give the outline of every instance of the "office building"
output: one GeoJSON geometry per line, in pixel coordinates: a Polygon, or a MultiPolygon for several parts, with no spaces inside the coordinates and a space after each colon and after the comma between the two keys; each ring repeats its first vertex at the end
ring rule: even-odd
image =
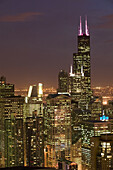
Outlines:
{"type": "Polygon", "coordinates": [[[101,115],[102,117],[102,112],[103,108],[102,103],[102,98],[100,97],[95,97],[95,95],[91,101],[90,100],[89,110],[91,110],[91,119],[94,120],[99,120],[100,118],[101,115]]]}
{"type": "Polygon", "coordinates": [[[2,167],[23,166],[43,166],[44,162],[44,142],[43,127],[44,123],[43,116],[43,108],[42,95],[42,91],[40,90],[41,95],[38,99],[37,86],[33,85],[35,86],[30,86],[28,94],[28,97],[25,98],[20,96],[11,96],[5,97],[0,99],[1,122],[0,127],[1,140],[0,147],[0,166],[2,167]]]}
{"type": "Polygon", "coordinates": [[[90,56],[90,37],[88,28],[87,23],[87,17],[85,20],[85,32],[83,33],[82,29],[82,25],[81,16],[80,18],[80,25],[78,37],[78,52],[73,54],[73,70],[72,68],[70,73],[69,80],[69,91],[73,99],[77,100],[79,103],[79,107],[82,109],[88,108],[89,103],[91,99],[92,94],[91,87],[91,73],[90,56]]]}
{"type": "Polygon", "coordinates": [[[78,170],[81,170],[82,168],[82,151],[81,153],[82,145],[81,138],[79,138],[73,145],[72,143],[71,150],[71,159],[73,163],[77,163],[78,167],[78,170]]]}
{"type": "Polygon", "coordinates": [[[44,164],[44,128],[43,107],[43,103],[42,99],[43,95],[42,85],[43,84],[39,83],[39,87],[37,89],[37,85],[30,86],[28,91],[28,95],[25,99],[24,108],[24,165],[27,166],[43,166],[44,164]]]}
{"type": "Polygon", "coordinates": [[[113,168],[113,134],[103,134],[97,137],[97,136],[91,138],[91,164],[92,170],[112,170],[113,168]]]}
{"type": "Polygon", "coordinates": [[[23,111],[24,97],[18,96],[13,96],[15,97],[10,97],[2,99],[2,115],[3,129],[2,127],[3,133],[2,140],[3,142],[2,149],[4,156],[4,165],[1,166],[4,166],[5,164],[5,167],[19,166],[23,166],[24,164],[24,151],[23,134],[23,111]]]}
{"type": "Polygon", "coordinates": [[[4,150],[4,131],[5,133],[4,128],[4,109],[5,111],[4,104],[6,103],[7,99],[5,101],[5,98],[12,97],[14,96],[14,86],[15,85],[6,83],[6,79],[3,75],[0,79],[0,165],[1,167],[5,166],[5,157],[4,153],[5,155],[4,150]]]}
{"type": "Polygon", "coordinates": [[[44,140],[43,136],[44,138],[43,132],[44,128],[43,127],[44,123],[43,121],[43,117],[39,117],[38,118],[37,113],[34,112],[34,115],[31,117],[27,117],[24,125],[25,131],[25,137],[26,135],[24,150],[25,148],[24,153],[25,155],[24,156],[26,157],[25,162],[26,166],[44,166],[44,140]]]}
{"type": "Polygon", "coordinates": [[[68,92],[68,73],[66,71],[62,70],[59,72],[58,79],[58,93],[64,93],[68,92]]]}
{"type": "Polygon", "coordinates": [[[92,121],[94,120],[83,121],[81,124],[81,128],[82,144],[82,163],[83,169],[87,169],[89,168],[90,170],[91,166],[91,143],[90,145],[91,141],[91,137],[96,136],[100,136],[102,134],[107,134],[112,133],[113,125],[112,121],[110,120],[109,119],[107,116],[103,115],[104,116],[100,117],[100,120],[96,120],[92,121]]]}
{"type": "Polygon", "coordinates": [[[47,137],[46,140],[47,141],[45,145],[46,149],[45,147],[46,156],[48,153],[48,157],[45,158],[47,159],[46,162],[47,166],[52,166],[56,167],[56,165],[59,159],[61,158],[65,158],[66,160],[70,160],[71,158],[71,145],[72,141],[71,124],[71,99],[69,95],[59,94],[50,94],[47,98],[47,104],[45,113],[44,118],[45,116],[45,136],[47,137]],[[47,147],[46,145],[47,143],[47,147]]]}
{"type": "Polygon", "coordinates": [[[24,118],[28,117],[32,117],[33,115],[34,110],[37,114],[37,116],[42,117],[43,117],[43,103],[42,99],[43,95],[42,85],[40,82],[37,90],[37,86],[36,85],[30,86],[28,91],[28,95],[29,96],[25,97],[24,112],[24,118]],[[38,94],[37,92],[38,90],[38,94]]]}

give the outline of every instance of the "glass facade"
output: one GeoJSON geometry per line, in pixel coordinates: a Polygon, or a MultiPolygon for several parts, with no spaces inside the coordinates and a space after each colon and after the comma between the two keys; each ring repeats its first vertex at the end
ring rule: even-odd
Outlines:
{"type": "Polygon", "coordinates": [[[47,139],[47,144],[50,145],[51,151],[52,149],[53,154],[49,155],[49,153],[48,152],[48,157],[47,162],[46,160],[48,166],[56,166],[58,159],[63,158],[70,160],[71,156],[71,152],[70,150],[72,141],[71,140],[72,136],[71,138],[71,98],[67,95],[61,95],[57,94],[55,95],[49,95],[47,98],[47,105],[45,115],[45,124],[47,132],[46,131],[47,139]],[[51,160],[50,158],[51,156],[51,160]]]}

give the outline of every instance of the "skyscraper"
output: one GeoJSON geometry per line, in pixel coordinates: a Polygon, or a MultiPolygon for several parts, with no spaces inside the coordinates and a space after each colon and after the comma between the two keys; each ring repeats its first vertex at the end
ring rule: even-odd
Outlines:
{"type": "Polygon", "coordinates": [[[82,108],[86,107],[89,103],[91,96],[92,92],[91,91],[91,77],[90,72],[91,68],[90,63],[90,37],[88,28],[87,23],[87,17],[85,20],[85,30],[83,34],[82,28],[82,24],[81,17],[80,18],[80,24],[78,36],[78,52],[73,54],[73,70],[71,69],[70,77],[69,80],[70,88],[70,92],[72,96],[74,99],[79,101],[79,106],[82,108]]]}
{"type": "Polygon", "coordinates": [[[24,128],[25,126],[25,132],[26,138],[25,143],[26,141],[25,145],[24,150],[25,148],[24,154],[25,152],[26,158],[26,165],[29,166],[43,166],[44,162],[44,147],[43,130],[43,117],[39,117],[38,118],[37,113],[34,112],[32,117],[27,117],[26,120],[24,128]]]}
{"type": "Polygon", "coordinates": [[[59,72],[58,79],[58,93],[64,93],[68,92],[68,73],[66,71],[62,70],[59,72]]]}
{"type": "Polygon", "coordinates": [[[18,96],[12,96],[14,97],[9,97],[2,99],[2,108],[3,108],[1,113],[2,115],[3,126],[2,131],[3,129],[2,144],[2,155],[3,153],[5,160],[4,164],[6,167],[17,166],[23,166],[24,164],[24,156],[23,149],[24,151],[23,142],[23,111],[24,97],[18,96]]]}
{"type": "Polygon", "coordinates": [[[108,134],[112,133],[113,125],[112,121],[107,116],[103,115],[104,116],[100,117],[100,120],[92,120],[84,121],[81,123],[81,127],[82,143],[82,165],[83,169],[87,169],[89,168],[90,170],[91,166],[91,138],[95,136],[100,136],[102,134],[108,134]]]}
{"type": "Polygon", "coordinates": [[[46,155],[46,165],[49,166],[56,166],[57,161],[62,158],[65,159],[70,160],[71,158],[71,149],[70,151],[72,141],[71,138],[72,140],[71,134],[72,136],[71,129],[71,97],[67,94],[50,94],[47,98],[47,104],[44,119],[45,117],[45,125],[46,129],[45,134],[47,136],[46,153],[48,154],[48,158],[46,155]]]}
{"type": "MultiPolygon", "coordinates": [[[[5,121],[4,116],[5,108],[5,104],[7,100],[7,98],[14,97],[14,85],[12,84],[6,83],[6,79],[3,75],[1,78],[0,76],[0,166],[4,166],[5,164],[6,158],[5,160],[4,153],[4,121],[5,123],[4,119],[5,121]]],[[[7,110],[8,112],[8,108],[7,106],[7,110]]],[[[10,107],[12,107],[11,105],[10,107]]]]}
{"type": "MultiPolygon", "coordinates": [[[[40,92],[38,95],[37,92],[37,87],[35,84],[34,86],[30,86],[29,90],[28,97],[14,96],[10,95],[10,91],[7,92],[6,95],[0,97],[0,114],[1,112],[0,121],[0,167],[4,167],[21,166],[25,165],[26,166],[43,166],[44,160],[44,151],[43,130],[43,123],[44,125],[43,116],[43,108],[42,93],[42,89],[41,87],[40,92]],[[39,94],[40,94],[39,99],[38,96],[39,94]]],[[[6,83],[4,76],[1,80],[1,86],[5,87],[4,83],[6,83]]]]}
{"type": "Polygon", "coordinates": [[[44,131],[43,127],[44,123],[43,118],[43,104],[42,97],[43,93],[42,89],[42,85],[43,84],[39,83],[38,94],[37,91],[37,86],[35,85],[29,87],[28,95],[25,99],[24,110],[24,165],[27,166],[43,166],[44,160],[44,141],[43,136],[44,138],[43,131],[44,131]]]}

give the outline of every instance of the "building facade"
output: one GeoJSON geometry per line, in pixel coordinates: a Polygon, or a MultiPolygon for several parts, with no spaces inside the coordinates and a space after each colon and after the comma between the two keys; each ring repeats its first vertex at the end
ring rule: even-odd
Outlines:
{"type": "Polygon", "coordinates": [[[113,168],[113,134],[103,134],[98,137],[96,136],[91,138],[91,160],[92,170],[112,170],[113,168]]]}
{"type": "Polygon", "coordinates": [[[47,137],[47,145],[49,145],[50,146],[46,146],[46,154],[48,157],[46,156],[46,162],[47,166],[52,166],[56,167],[57,163],[60,158],[65,158],[66,160],[70,160],[71,158],[71,145],[72,141],[71,130],[71,97],[70,99],[69,95],[57,94],[53,94],[55,95],[49,95],[47,98],[47,104],[45,114],[45,127],[46,131],[45,134],[47,137]]]}

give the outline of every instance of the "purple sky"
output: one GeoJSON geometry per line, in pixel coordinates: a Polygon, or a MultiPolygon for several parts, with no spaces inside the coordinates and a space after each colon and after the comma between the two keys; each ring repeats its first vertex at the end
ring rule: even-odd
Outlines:
{"type": "Polygon", "coordinates": [[[69,71],[69,67],[72,62],[74,52],[77,52],[77,37],[78,31],[79,17],[82,16],[82,20],[84,24],[85,14],[88,18],[88,24],[90,29],[91,43],[91,67],[92,85],[100,86],[107,85],[113,85],[113,0],[45,0],[0,0],[0,55],[1,59],[0,66],[0,75],[6,76],[8,82],[13,83],[18,87],[22,88],[27,87],[31,84],[36,84],[40,82],[44,83],[44,85],[48,87],[51,86],[57,87],[57,78],[58,72],[62,69],[69,71]]]}

